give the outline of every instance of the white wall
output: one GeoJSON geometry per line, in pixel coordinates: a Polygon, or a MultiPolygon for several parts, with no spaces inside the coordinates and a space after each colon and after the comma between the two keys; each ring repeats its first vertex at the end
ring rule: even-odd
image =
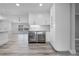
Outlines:
{"type": "Polygon", "coordinates": [[[50,41],[54,48],[56,49],[57,51],[68,51],[70,49],[70,4],[65,4],[64,2],[62,5],[61,3],[53,4],[52,9],[51,9],[51,15],[53,16],[51,17],[50,41]],[[56,26],[56,28],[54,26],[56,26]],[[54,24],[56,24],[54,25],[54,24]],[[53,21],[52,21],[53,20],[53,21]]]}
{"type": "Polygon", "coordinates": [[[0,19],[0,46],[7,43],[9,40],[8,35],[10,30],[9,27],[9,23],[7,19],[0,19]]]}

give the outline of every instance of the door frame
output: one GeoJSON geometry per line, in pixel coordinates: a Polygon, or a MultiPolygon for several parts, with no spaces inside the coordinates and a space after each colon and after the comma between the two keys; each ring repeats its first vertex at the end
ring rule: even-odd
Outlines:
{"type": "Polygon", "coordinates": [[[76,54],[75,43],[75,3],[71,3],[70,6],[70,53],[72,54],[76,54]]]}

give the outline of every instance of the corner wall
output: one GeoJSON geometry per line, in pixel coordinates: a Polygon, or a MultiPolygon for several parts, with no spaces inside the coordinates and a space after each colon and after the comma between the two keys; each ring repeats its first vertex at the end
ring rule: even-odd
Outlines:
{"type": "Polygon", "coordinates": [[[70,4],[66,3],[56,3],[55,5],[54,3],[51,9],[51,14],[52,12],[51,17],[51,23],[50,36],[50,41],[54,48],[58,51],[69,51],[70,47],[70,4]]]}

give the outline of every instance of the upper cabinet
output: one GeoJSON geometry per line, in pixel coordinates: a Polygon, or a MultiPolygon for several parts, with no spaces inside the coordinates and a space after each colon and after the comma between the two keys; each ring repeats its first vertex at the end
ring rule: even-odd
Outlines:
{"type": "Polygon", "coordinates": [[[29,13],[29,24],[32,25],[50,25],[50,17],[49,13],[29,13]]]}
{"type": "Polygon", "coordinates": [[[26,15],[24,16],[13,16],[7,18],[13,23],[28,23],[28,16],[26,15]]]}
{"type": "Polygon", "coordinates": [[[7,31],[9,31],[9,24],[8,20],[4,19],[6,20],[3,19],[0,19],[0,32],[7,31]]]}

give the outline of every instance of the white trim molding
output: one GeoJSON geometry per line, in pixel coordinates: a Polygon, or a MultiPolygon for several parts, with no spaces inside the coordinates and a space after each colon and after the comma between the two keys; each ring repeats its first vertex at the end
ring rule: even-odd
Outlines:
{"type": "Polygon", "coordinates": [[[72,54],[76,54],[75,43],[75,4],[73,3],[71,4],[70,5],[70,48],[69,52],[72,54]]]}

